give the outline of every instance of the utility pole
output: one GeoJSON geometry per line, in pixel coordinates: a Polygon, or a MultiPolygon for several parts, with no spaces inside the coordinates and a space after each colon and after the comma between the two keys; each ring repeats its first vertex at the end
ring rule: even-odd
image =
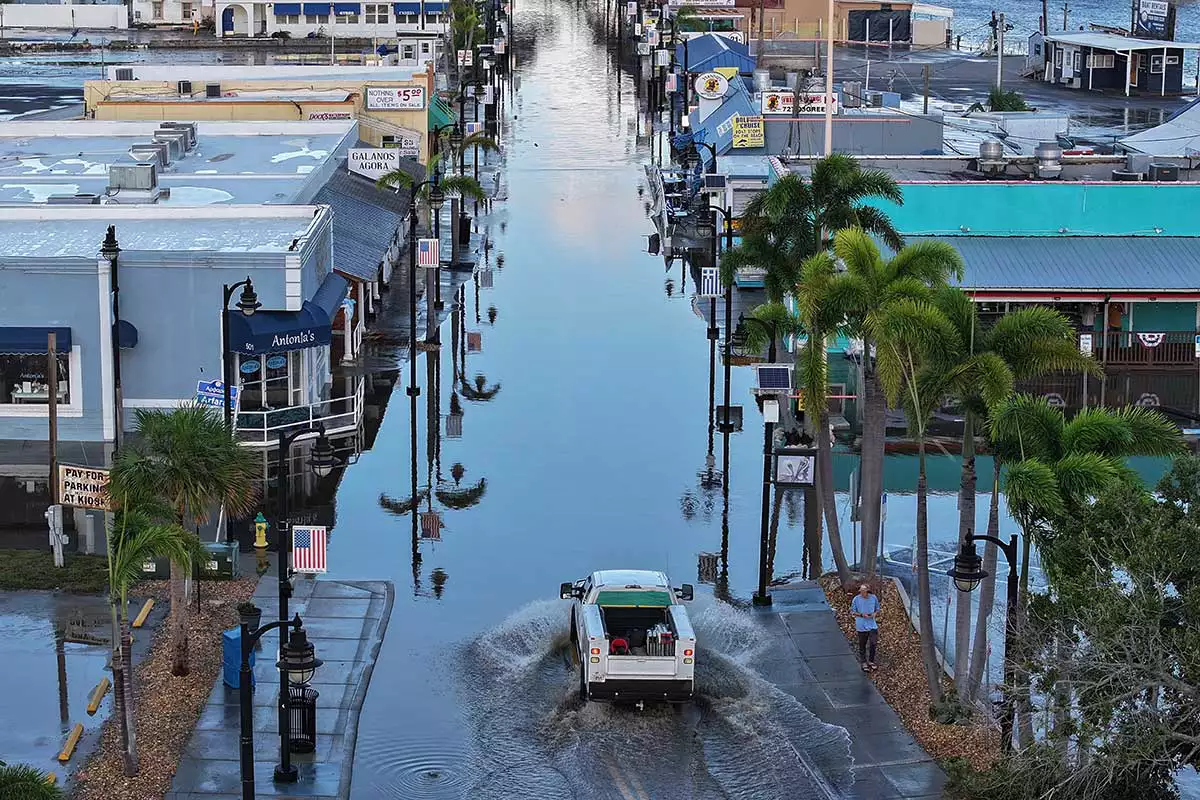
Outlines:
{"type": "Polygon", "coordinates": [[[1042,17],[1040,27],[1040,32],[1044,34],[1048,34],[1048,0],[1042,0],[1042,17]]]}
{"type": "Polygon", "coordinates": [[[1003,63],[1004,51],[1005,29],[1005,15],[1002,11],[998,17],[998,24],[996,28],[997,44],[997,79],[996,83],[997,87],[1002,89],[1003,85],[1003,63]]]}
{"type": "Polygon", "coordinates": [[[1068,21],[1068,16],[1070,8],[1068,2],[1064,2],[1062,7],[1063,9],[1063,31],[1067,31],[1068,21]]]}
{"type": "Polygon", "coordinates": [[[58,381],[56,333],[50,331],[48,335],[47,376],[49,432],[49,456],[50,478],[49,482],[51,503],[44,515],[48,525],[50,541],[55,567],[64,567],[62,508],[59,504],[58,483],[57,445],[58,433],[57,406],[58,381]]]}
{"type": "MultiPolygon", "coordinates": [[[[834,67],[833,44],[834,0],[828,0],[826,32],[827,45],[826,49],[825,106],[824,154],[827,156],[833,153],[833,75],[834,67]]],[[[728,397],[726,397],[726,405],[728,405],[728,397]]]]}
{"type": "Polygon", "coordinates": [[[926,64],[923,69],[924,89],[924,98],[923,113],[928,115],[929,111],[930,83],[931,74],[930,65],[926,64]]]}

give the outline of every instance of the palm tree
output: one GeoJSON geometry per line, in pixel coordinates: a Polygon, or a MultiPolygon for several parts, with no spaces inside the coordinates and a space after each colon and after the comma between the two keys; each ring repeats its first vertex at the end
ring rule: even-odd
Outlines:
{"type": "Polygon", "coordinates": [[[461,163],[463,154],[471,152],[474,158],[478,157],[479,151],[488,152],[499,152],[499,146],[495,139],[480,130],[466,135],[456,144],[452,142],[448,134],[443,133],[443,137],[448,145],[447,150],[451,156],[450,162],[451,166],[461,163]]]}
{"type": "Polygon", "coordinates": [[[114,711],[119,721],[123,749],[124,775],[135,776],[138,770],[134,702],[131,628],[128,610],[129,589],[142,578],[142,565],[159,557],[166,557],[173,563],[190,564],[203,553],[198,538],[175,522],[157,523],[152,520],[170,518],[171,510],[157,503],[153,514],[145,508],[128,508],[128,503],[122,503],[123,510],[118,516],[114,532],[108,542],[109,601],[114,630],[119,632],[119,642],[113,647],[112,664],[114,691],[114,711]]]}
{"type": "MultiPolygon", "coordinates": [[[[1124,459],[1134,455],[1167,456],[1183,452],[1184,446],[1181,432],[1170,420],[1154,410],[1135,406],[1117,410],[1085,408],[1068,421],[1062,409],[1051,406],[1045,399],[1023,394],[1011,397],[993,409],[990,428],[998,450],[1009,457],[1004,493],[1010,509],[1023,534],[1020,577],[1021,609],[1027,602],[1031,546],[1036,545],[1042,555],[1043,567],[1051,577],[1060,566],[1053,557],[1052,522],[1061,515],[1071,514],[1118,480],[1139,481],[1124,459]]],[[[1032,742],[1027,682],[1022,676],[1018,692],[1018,724],[1021,742],[1032,742]]],[[[1006,654],[1005,658],[1019,659],[1019,654],[1006,654]]]]}
{"type": "Polygon", "coordinates": [[[34,767],[20,764],[8,765],[0,760],[0,800],[59,800],[67,796],[59,786],[47,782],[47,775],[34,767]]]}
{"type": "MultiPolygon", "coordinates": [[[[972,361],[988,375],[986,381],[965,383],[953,388],[964,412],[961,476],[959,494],[959,544],[974,530],[976,491],[975,437],[979,424],[988,418],[989,405],[979,390],[981,386],[1004,382],[1009,385],[1057,371],[1100,373],[1096,360],[1079,352],[1073,326],[1067,318],[1051,308],[1039,306],[1012,311],[990,326],[981,323],[975,302],[958,289],[947,288],[937,292],[935,302],[955,327],[963,344],[959,358],[972,361]]],[[[954,675],[960,698],[972,698],[986,658],[987,617],[994,594],[994,578],[981,591],[980,619],[975,642],[973,661],[969,662],[971,595],[958,592],[956,610],[954,675]]],[[[986,543],[984,557],[992,566],[985,568],[992,577],[997,553],[994,544],[986,543]]],[[[998,497],[999,463],[997,459],[993,472],[993,498],[998,497]]],[[[998,505],[996,501],[991,508],[998,532],[998,505]]],[[[989,533],[994,525],[989,515],[989,533]]]]}
{"type": "MultiPolygon", "coordinates": [[[[432,182],[436,176],[440,186],[447,194],[458,193],[464,197],[480,201],[486,199],[486,195],[477,180],[469,176],[438,174],[438,166],[442,158],[442,153],[431,157],[426,167],[426,181],[432,182]]],[[[418,183],[418,179],[402,168],[398,168],[387,173],[376,180],[376,187],[382,190],[393,189],[409,189],[418,183]]],[[[422,199],[427,198],[430,185],[428,182],[417,194],[422,199]]]]}
{"type": "MultiPolygon", "coordinates": [[[[223,506],[228,519],[248,515],[257,496],[252,481],[261,474],[255,456],[240,444],[218,414],[204,406],[189,404],[173,410],[137,409],[134,430],[128,444],[119,451],[113,465],[110,481],[110,495],[120,500],[122,511],[163,509],[169,516],[155,516],[155,522],[188,528],[206,522],[215,506],[223,506]]],[[[171,561],[171,590],[172,674],[179,676],[188,674],[187,608],[185,579],[189,575],[192,561],[171,561]]]]}
{"type": "Polygon", "coordinates": [[[750,201],[740,215],[741,244],[726,252],[722,259],[722,277],[730,282],[737,269],[751,266],[766,269],[765,287],[770,301],[780,301],[799,284],[804,260],[829,248],[834,234],[844,228],[855,227],[877,236],[894,251],[903,247],[903,240],[885,213],[864,201],[877,197],[901,206],[903,199],[898,183],[883,170],[863,170],[856,159],[842,154],[833,154],[815,162],[809,180],[793,173],[785,176],[750,201]]]}
{"type": "Polygon", "coordinates": [[[861,447],[862,477],[861,481],[862,571],[870,576],[875,571],[882,497],[886,412],[886,399],[880,374],[884,365],[879,359],[891,357],[877,349],[887,331],[884,326],[890,312],[902,301],[931,302],[934,288],[945,286],[949,277],[962,278],[963,261],[957,251],[944,241],[928,240],[905,246],[893,258],[885,260],[870,235],[860,227],[838,231],[834,239],[834,251],[847,270],[830,280],[828,292],[834,307],[846,310],[849,328],[861,337],[864,382],[861,391],[864,413],[861,447]]]}

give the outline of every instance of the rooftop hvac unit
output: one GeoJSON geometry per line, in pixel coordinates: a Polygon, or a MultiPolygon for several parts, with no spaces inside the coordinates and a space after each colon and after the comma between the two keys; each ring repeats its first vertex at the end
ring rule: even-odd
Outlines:
{"type": "Polygon", "coordinates": [[[1111,180],[1115,182],[1137,182],[1142,180],[1143,173],[1137,171],[1125,170],[1112,170],[1111,175],[1111,180]]]}
{"type": "Polygon", "coordinates": [[[866,96],[866,102],[870,107],[879,108],[883,107],[884,101],[884,97],[883,92],[875,91],[869,91],[866,96]]]}
{"type": "Polygon", "coordinates": [[[979,148],[978,169],[985,174],[998,174],[1003,173],[1007,165],[1004,155],[1004,147],[1001,142],[993,139],[981,142],[979,148]]]}
{"type": "Polygon", "coordinates": [[[137,163],[135,164],[113,164],[109,166],[109,190],[117,190],[152,191],[157,189],[158,165],[151,163],[137,163]]]}
{"type": "Polygon", "coordinates": [[[186,143],[188,149],[195,147],[197,140],[197,126],[195,122],[165,122],[159,127],[162,129],[174,129],[186,131],[189,135],[186,143]]]}
{"type": "Polygon", "coordinates": [[[76,193],[78,194],[56,195],[50,195],[46,201],[48,205],[84,205],[99,204],[100,200],[100,196],[93,193],[76,193]]]}
{"type": "Polygon", "coordinates": [[[842,103],[845,108],[858,108],[862,106],[863,94],[863,90],[862,83],[858,81],[844,81],[842,85],[842,103]]]}
{"type": "Polygon", "coordinates": [[[192,85],[191,81],[183,80],[177,81],[178,94],[182,96],[190,96],[192,93],[192,85]]]}
{"type": "Polygon", "coordinates": [[[124,68],[115,68],[115,80],[120,81],[134,81],[134,72],[132,68],[124,67],[124,68]]]}
{"type": "Polygon", "coordinates": [[[1140,173],[1149,173],[1152,161],[1152,156],[1148,154],[1138,153],[1128,153],[1126,156],[1126,171],[1140,173]]]}
{"type": "Polygon", "coordinates": [[[1062,172],[1062,148],[1055,142],[1041,142],[1034,148],[1034,155],[1037,160],[1036,173],[1039,179],[1050,179],[1060,177],[1062,172]]]}
{"type": "Polygon", "coordinates": [[[1149,171],[1149,180],[1156,182],[1177,182],[1179,179],[1179,167],[1173,164],[1159,163],[1151,163],[1149,171]]]}
{"type": "Polygon", "coordinates": [[[222,95],[220,83],[208,83],[205,87],[205,96],[208,98],[220,98],[222,95]]]}
{"type": "Polygon", "coordinates": [[[160,170],[165,168],[169,163],[169,144],[161,141],[152,141],[154,142],[136,143],[130,146],[130,156],[139,162],[155,162],[160,170]]]}
{"type": "Polygon", "coordinates": [[[168,143],[170,147],[169,155],[170,161],[174,161],[183,158],[186,153],[187,132],[175,129],[161,129],[155,132],[154,137],[155,141],[168,143]]]}

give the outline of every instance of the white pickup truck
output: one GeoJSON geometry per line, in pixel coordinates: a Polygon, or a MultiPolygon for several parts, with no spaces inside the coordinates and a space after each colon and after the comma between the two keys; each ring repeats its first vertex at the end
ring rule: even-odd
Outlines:
{"type": "Polygon", "coordinates": [[[686,702],[693,698],[696,639],[686,610],[680,601],[693,599],[693,587],[688,583],[674,590],[663,572],[639,570],[601,570],[580,581],[561,583],[560,598],[573,600],[569,633],[579,661],[579,695],[584,699],[641,703],[648,700],[686,702]]]}

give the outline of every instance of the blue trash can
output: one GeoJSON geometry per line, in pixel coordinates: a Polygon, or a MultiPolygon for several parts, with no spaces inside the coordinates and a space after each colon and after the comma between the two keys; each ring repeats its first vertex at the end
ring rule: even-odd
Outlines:
{"type": "MultiPolygon", "coordinates": [[[[222,635],[223,641],[223,679],[225,684],[231,688],[236,689],[240,688],[241,648],[241,636],[240,627],[224,631],[222,635]]],[[[251,670],[251,687],[254,687],[253,669],[256,661],[256,654],[252,647],[249,658],[251,670]]]]}

